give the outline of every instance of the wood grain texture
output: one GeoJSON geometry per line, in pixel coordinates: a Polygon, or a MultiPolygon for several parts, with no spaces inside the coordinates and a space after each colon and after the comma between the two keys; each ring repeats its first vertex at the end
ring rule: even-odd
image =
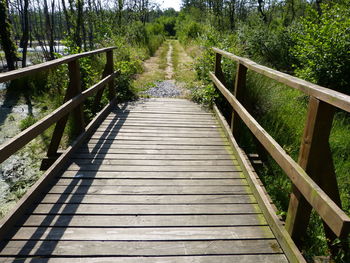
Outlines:
{"type": "Polygon", "coordinates": [[[31,256],[33,262],[111,262],[242,262],[287,262],[282,250],[265,219],[234,155],[211,113],[204,112],[200,107],[185,100],[171,99],[152,99],[144,101],[120,105],[76,152],[61,174],[56,175],[51,185],[41,193],[41,197],[27,212],[27,217],[17,224],[8,241],[1,243],[0,262],[10,262],[16,257],[27,263],[31,256]],[[155,114],[157,121],[152,120],[151,115],[155,114]],[[133,114],[138,117],[127,119],[133,114]]]}
{"type": "MultiPolygon", "coordinates": [[[[36,263],[80,263],[89,261],[96,263],[165,263],[181,263],[185,262],[198,263],[214,263],[212,262],[227,263],[237,262],[244,263],[275,263],[288,262],[286,258],[283,254],[262,254],[254,255],[256,254],[240,255],[209,255],[193,256],[176,256],[144,257],[89,257],[88,259],[84,258],[83,259],[74,257],[54,258],[40,257],[36,257],[35,260],[36,263]]],[[[7,263],[15,263],[18,258],[10,257],[1,258],[2,262],[7,263]]],[[[23,257],[19,259],[21,263],[33,263],[33,258],[23,258],[23,257]]],[[[209,246],[211,242],[207,244],[209,246]]]]}

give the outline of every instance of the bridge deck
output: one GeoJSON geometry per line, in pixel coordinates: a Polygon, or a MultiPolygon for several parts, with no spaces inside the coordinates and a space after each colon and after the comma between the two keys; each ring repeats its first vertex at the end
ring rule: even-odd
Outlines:
{"type": "Polygon", "coordinates": [[[74,156],[71,163],[48,192],[43,194],[41,201],[28,211],[28,217],[11,235],[7,244],[3,245],[0,261],[5,262],[170,262],[286,262],[287,260],[258,206],[235,158],[214,117],[189,101],[177,99],[150,99],[112,111],[90,139],[74,156]]]}

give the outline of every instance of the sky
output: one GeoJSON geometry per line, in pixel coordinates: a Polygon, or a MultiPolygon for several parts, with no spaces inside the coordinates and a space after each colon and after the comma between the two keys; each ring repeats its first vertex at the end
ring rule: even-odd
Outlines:
{"type": "Polygon", "coordinates": [[[175,9],[177,11],[181,10],[180,9],[181,0],[156,0],[154,1],[160,4],[160,8],[163,9],[169,8],[171,7],[175,9]]]}

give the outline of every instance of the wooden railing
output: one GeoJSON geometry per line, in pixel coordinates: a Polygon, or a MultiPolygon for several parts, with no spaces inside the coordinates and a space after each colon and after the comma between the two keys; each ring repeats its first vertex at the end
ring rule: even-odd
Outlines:
{"type": "Polygon", "coordinates": [[[230,128],[234,136],[238,136],[238,128],[242,122],[247,126],[256,138],[279,165],[290,179],[293,185],[285,227],[292,238],[298,245],[306,232],[312,208],[319,214],[324,223],[326,235],[329,240],[333,240],[337,237],[344,238],[348,236],[350,231],[350,219],[341,208],[341,204],[333,162],[329,144],[329,139],[335,108],[350,112],[350,96],[314,84],[258,64],[248,59],[237,56],[219,49],[213,48],[216,55],[215,73],[210,72],[210,76],[213,82],[233,108],[231,124],[230,128]],[[246,75],[248,69],[259,73],[288,86],[299,90],[310,96],[307,118],[298,161],[294,161],[283,149],[262,127],[249,113],[242,104],[246,81],[246,75]],[[224,85],[225,81],[221,66],[222,56],[238,62],[233,95],[224,85]]]}
{"type": "Polygon", "coordinates": [[[112,100],[115,96],[115,89],[113,84],[113,80],[116,74],[113,70],[113,52],[114,46],[93,51],[72,55],[29,67],[0,74],[0,83],[34,74],[34,73],[50,69],[62,64],[68,64],[69,76],[69,85],[62,105],[51,113],[33,125],[23,131],[7,142],[0,146],[0,163],[1,163],[51,126],[56,123],[56,125],[47,154],[51,163],[44,162],[43,168],[47,169],[57,157],[57,151],[70,113],[73,114],[75,128],[77,135],[84,131],[85,127],[82,104],[86,98],[96,93],[95,100],[95,106],[99,105],[104,86],[109,83],[109,99],[112,100]],[[103,79],[99,82],[85,91],[81,92],[81,81],[79,63],[79,58],[95,55],[101,53],[106,53],[107,62],[103,74],[103,79]]]}
{"type": "Polygon", "coordinates": [[[25,212],[34,201],[39,198],[41,193],[46,190],[51,181],[54,177],[65,165],[73,153],[88,137],[98,125],[107,115],[116,104],[116,92],[114,84],[114,80],[117,73],[113,68],[113,50],[116,47],[111,47],[68,56],[58,59],[29,67],[0,74],[0,83],[3,82],[20,78],[53,68],[62,64],[68,64],[69,74],[69,85],[62,105],[52,112],[8,141],[0,146],[0,164],[27,144],[36,137],[41,134],[52,125],[56,124],[47,154],[48,158],[42,165],[45,169],[49,168],[42,176],[21,199],[13,210],[2,219],[0,223],[0,239],[2,239],[11,229],[23,216],[25,212]],[[83,91],[81,89],[81,79],[80,74],[79,59],[85,57],[99,54],[106,53],[106,63],[101,81],[89,88],[83,91]],[[83,102],[90,96],[95,94],[94,105],[97,112],[104,89],[108,85],[108,91],[109,102],[95,117],[88,125],[85,125],[83,114],[83,102]],[[69,114],[72,114],[74,124],[76,128],[76,138],[73,142],[60,156],[57,152],[68,118],[69,114]]]}

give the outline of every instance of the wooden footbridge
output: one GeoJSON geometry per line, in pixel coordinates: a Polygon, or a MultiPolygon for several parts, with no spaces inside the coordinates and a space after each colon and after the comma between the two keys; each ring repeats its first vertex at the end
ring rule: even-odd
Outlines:
{"type": "Polygon", "coordinates": [[[212,113],[204,111],[200,106],[183,99],[148,99],[123,104],[116,101],[114,79],[117,73],[113,69],[113,47],[74,55],[15,71],[0,74],[0,82],[16,79],[63,64],[68,63],[70,84],[62,106],[0,147],[0,163],[5,160],[49,127],[56,124],[48,154],[42,166],[47,171],[0,223],[0,262],[219,262],[305,262],[296,245],[305,231],[312,207],[324,221],[327,238],[346,237],[349,233],[350,219],[341,209],[328,143],[328,139],[335,106],[350,113],[350,101],[349,97],[259,65],[251,61],[217,49],[215,72],[210,74],[214,83],[233,108],[231,127],[215,105],[212,113]],[[300,153],[299,164],[295,162],[253,118],[240,102],[243,95],[247,68],[303,91],[310,96],[309,113],[300,153]],[[242,123],[246,125],[291,179],[294,185],[286,224],[277,217],[273,205],[245,154],[238,146],[234,136],[238,136],[239,128],[242,123]],[[95,55],[106,52],[106,65],[101,82],[81,92],[80,83],[79,58],[95,55]],[[233,94],[225,87],[221,66],[222,56],[238,61],[238,67],[235,88],[233,94]],[[63,152],[59,153],[58,148],[69,113],[73,117],[78,138],[63,152]],[[88,125],[84,125],[83,102],[89,96],[95,96],[96,116],[88,125]],[[109,103],[101,110],[97,111],[104,89],[108,85],[109,103]]]}

